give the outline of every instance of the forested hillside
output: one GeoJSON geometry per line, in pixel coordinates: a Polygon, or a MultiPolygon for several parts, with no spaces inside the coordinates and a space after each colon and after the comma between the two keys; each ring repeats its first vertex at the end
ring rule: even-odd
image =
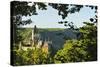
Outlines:
{"type": "MultiPolygon", "coordinates": [[[[15,60],[15,65],[31,64],[36,64],[57,63],[73,62],[93,61],[97,60],[97,29],[96,25],[95,25],[92,23],[90,23],[84,22],[85,26],[84,26],[79,29],[79,33],[80,31],[82,35],[79,39],[76,38],[75,40],[74,38],[70,39],[70,38],[65,39],[62,37],[66,37],[62,35],[62,33],[63,35],[65,30],[58,30],[60,31],[58,32],[57,33],[58,29],[56,32],[55,30],[56,34],[54,34],[54,29],[52,33],[51,29],[50,31],[48,30],[44,30],[43,32],[43,28],[41,32],[38,32],[42,34],[40,35],[43,35],[43,37],[47,37],[45,36],[49,37],[50,36],[52,41],[55,43],[51,44],[54,46],[51,48],[51,52],[49,52],[49,54],[44,53],[43,51],[43,54],[41,49],[32,50],[30,49],[26,50],[28,51],[20,50],[22,51],[17,50],[14,52],[17,52],[16,57],[17,60],[15,60]],[[62,44],[60,39],[62,38],[62,41],[64,41],[62,44]],[[59,38],[55,38],[55,35],[58,35],[57,37],[59,38]],[[52,55],[51,57],[52,54],[50,53],[54,53],[53,57],[52,55]],[[61,34],[57,34],[59,33],[60,33],[61,34]],[[53,52],[57,52],[55,53],[53,52]]],[[[19,29],[21,30],[20,35],[23,39],[25,36],[25,39],[29,39],[31,35],[30,36],[31,32],[32,29],[27,29],[23,28],[25,29],[19,29]],[[24,36],[23,34],[24,32],[24,36]]]]}

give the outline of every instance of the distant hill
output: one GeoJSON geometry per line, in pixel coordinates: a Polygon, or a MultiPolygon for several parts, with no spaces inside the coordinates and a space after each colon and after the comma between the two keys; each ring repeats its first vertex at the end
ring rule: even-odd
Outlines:
{"type": "MultiPolygon", "coordinates": [[[[40,28],[38,29],[38,33],[40,36],[40,40],[44,41],[47,40],[48,42],[48,40],[52,42],[52,48],[54,55],[56,52],[56,51],[62,48],[66,40],[73,39],[77,39],[77,33],[78,33],[80,32],[75,30],[69,29],[55,28],[40,28]]],[[[27,39],[31,38],[32,33],[31,35],[32,32],[30,32],[34,29],[32,28],[23,28],[19,30],[23,31],[20,33],[23,33],[22,37],[23,36],[27,39]]],[[[51,45],[50,44],[50,46],[51,46],[51,45]]]]}
{"type": "Polygon", "coordinates": [[[41,40],[43,40],[43,41],[47,39],[47,40],[52,41],[52,49],[54,49],[54,53],[58,50],[62,48],[66,40],[71,39],[77,39],[77,35],[76,34],[80,31],[76,31],[69,29],[58,29],[60,30],[53,29],[53,32],[52,30],[48,30],[47,28],[47,30],[39,32],[40,36],[41,36],[41,40]]]}

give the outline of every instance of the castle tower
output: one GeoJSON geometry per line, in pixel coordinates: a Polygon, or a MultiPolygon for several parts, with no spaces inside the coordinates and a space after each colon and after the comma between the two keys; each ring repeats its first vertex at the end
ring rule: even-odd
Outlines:
{"type": "Polygon", "coordinates": [[[34,29],[32,29],[32,42],[34,39],[34,29]]]}
{"type": "Polygon", "coordinates": [[[38,35],[38,30],[36,26],[36,24],[32,30],[32,40],[33,44],[32,47],[34,44],[35,48],[37,43],[38,45],[39,33],[38,35]]]}
{"type": "Polygon", "coordinates": [[[36,24],[32,30],[32,41],[33,41],[35,36],[38,32],[36,31],[38,31],[36,26],[36,24]]]}

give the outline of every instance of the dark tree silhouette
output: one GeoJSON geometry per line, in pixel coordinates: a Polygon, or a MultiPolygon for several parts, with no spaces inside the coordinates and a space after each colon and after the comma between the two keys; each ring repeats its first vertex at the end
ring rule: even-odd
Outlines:
{"type": "Polygon", "coordinates": [[[28,4],[33,2],[19,1],[12,1],[11,4],[11,24],[13,28],[11,28],[12,32],[13,32],[12,35],[13,35],[12,39],[14,43],[18,42],[19,40],[17,35],[15,35],[19,32],[16,31],[18,26],[23,25],[29,24],[32,23],[31,19],[29,19],[22,21],[22,16],[28,16],[37,15],[36,9],[36,5],[38,5],[38,9],[41,10],[46,10],[46,5],[42,3],[36,2],[33,3],[31,7],[30,5],[28,4]]]}
{"type": "MultiPolygon", "coordinates": [[[[11,50],[15,49],[13,47],[15,46],[12,44],[20,42],[22,37],[18,35],[18,30],[17,32],[18,26],[23,25],[29,24],[32,23],[31,19],[26,20],[22,21],[22,16],[26,16],[37,15],[36,9],[36,5],[38,5],[38,9],[42,10],[46,10],[46,5],[42,3],[35,3],[34,1],[34,5],[33,3],[31,7],[30,5],[28,4],[32,2],[20,1],[12,1],[10,4],[11,8],[10,6],[11,10],[11,50]]],[[[12,50],[11,53],[11,58],[14,58],[14,54],[12,50]]],[[[15,64],[14,63],[14,59],[12,62],[11,60],[11,65],[15,64]]]]}
{"type": "MultiPolygon", "coordinates": [[[[87,7],[91,8],[91,10],[94,10],[94,13],[97,13],[97,6],[88,5],[84,5],[83,7],[83,5],[79,5],[67,4],[56,4],[50,3],[49,5],[53,7],[54,9],[58,10],[58,15],[63,17],[61,18],[64,19],[69,16],[68,15],[68,14],[72,14],[76,12],[79,12],[82,8],[87,7]]],[[[73,26],[72,22],[68,21],[60,21],[57,23],[61,24],[65,24],[63,25],[65,26],[69,27],[68,26],[73,29],[74,28],[74,24],[73,26]]],[[[90,20],[92,22],[97,23],[97,15],[94,16],[96,17],[91,17],[90,20]]]]}

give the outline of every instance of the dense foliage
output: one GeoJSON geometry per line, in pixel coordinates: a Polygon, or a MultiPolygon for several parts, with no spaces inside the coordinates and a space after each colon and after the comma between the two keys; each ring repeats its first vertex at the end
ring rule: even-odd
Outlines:
{"type": "Polygon", "coordinates": [[[65,44],[64,45],[63,49],[59,50],[55,56],[54,59],[55,63],[59,63],[72,62],[76,62],[89,61],[93,61],[97,60],[97,27],[93,24],[95,23],[89,23],[85,22],[86,25],[81,28],[80,27],[80,31],[82,34],[81,38],[78,40],[67,40],[65,44]]]}
{"type": "Polygon", "coordinates": [[[14,64],[12,65],[25,65],[38,64],[47,64],[52,63],[52,59],[50,57],[49,52],[48,54],[44,52],[40,49],[28,49],[27,51],[23,50],[17,50],[13,51],[14,55],[13,61],[14,59],[14,64]]]}
{"type": "Polygon", "coordinates": [[[80,31],[82,35],[81,38],[78,39],[66,40],[66,42],[63,47],[62,49],[58,50],[56,54],[53,56],[50,55],[50,51],[48,55],[48,53],[44,53],[41,48],[39,49],[28,49],[27,51],[21,50],[17,50],[13,51],[14,53],[14,60],[15,58],[14,63],[14,65],[22,65],[37,64],[46,64],[57,63],[76,62],[96,61],[97,59],[97,28],[95,24],[94,23],[90,23],[84,22],[85,25],[84,26],[80,28],[80,31]]]}

